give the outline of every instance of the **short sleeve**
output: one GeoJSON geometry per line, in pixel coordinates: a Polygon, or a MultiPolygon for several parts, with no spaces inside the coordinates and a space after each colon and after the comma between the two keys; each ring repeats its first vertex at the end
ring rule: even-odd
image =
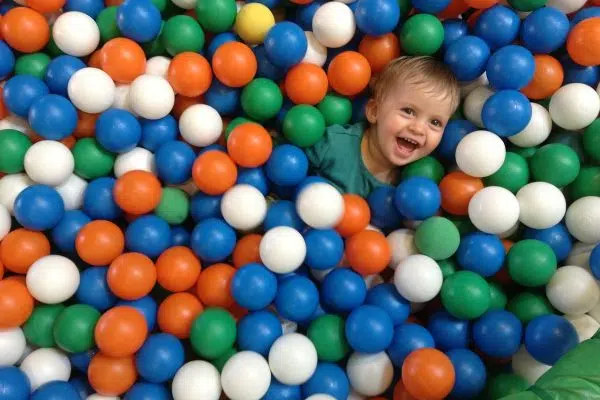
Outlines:
{"type": "Polygon", "coordinates": [[[330,146],[330,142],[327,133],[326,133],[321,140],[320,140],[312,146],[304,150],[312,169],[316,171],[321,171],[324,166],[326,157],[330,146]]]}

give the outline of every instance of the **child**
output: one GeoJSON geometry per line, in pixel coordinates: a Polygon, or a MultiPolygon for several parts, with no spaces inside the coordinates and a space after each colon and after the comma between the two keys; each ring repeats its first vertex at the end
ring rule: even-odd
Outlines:
{"type": "Polygon", "coordinates": [[[327,179],[345,193],[354,193],[366,198],[373,189],[385,184],[394,185],[398,183],[399,167],[403,166],[429,155],[439,144],[446,124],[459,105],[460,91],[458,81],[447,66],[432,57],[400,57],[390,62],[377,78],[372,88],[372,96],[368,101],[364,112],[369,124],[359,123],[352,125],[335,125],[328,127],[322,140],[305,152],[316,174],[327,179]]]}

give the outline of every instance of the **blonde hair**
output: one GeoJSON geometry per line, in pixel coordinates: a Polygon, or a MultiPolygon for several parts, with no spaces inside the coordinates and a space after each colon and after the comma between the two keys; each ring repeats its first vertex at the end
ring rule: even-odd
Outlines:
{"type": "Polygon", "coordinates": [[[460,88],[458,80],[448,66],[434,58],[429,56],[403,56],[390,61],[386,67],[373,81],[371,85],[371,90],[372,96],[377,103],[381,103],[387,94],[396,87],[397,82],[406,82],[423,87],[432,92],[442,94],[444,99],[450,98],[453,112],[458,108],[460,101],[460,88]]]}

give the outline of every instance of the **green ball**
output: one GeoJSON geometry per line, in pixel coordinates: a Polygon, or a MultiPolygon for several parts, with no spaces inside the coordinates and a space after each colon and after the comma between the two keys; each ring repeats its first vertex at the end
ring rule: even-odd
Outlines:
{"type": "Polygon", "coordinates": [[[176,55],[183,52],[200,52],[205,42],[205,35],[199,23],[192,17],[185,15],[177,15],[167,20],[164,26],[162,37],[163,44],[167,52],[172,56],[176,55]]]}
{"type": "Polygon", "coordinates": [[[446,218],[450,220],[456,227],[459,231],[460,235],[463,236],[473,232],[478,231],[477,230],[468,217],[464,217],[451,215],[447,215],[446,218]]]}
{"type": "Polygon", "coordinates": [[[195,352],[202,357],[210,360],[215,359],[225,354],[234,345],[236,338],[236,322],[232,315],[224,309],[215,307],[206,309],[193,322],[190,335],[190,341],[195,352]]]}
{"type": "Polygon", "coordinates": [[[520,11],[533,11],[537,9],[545,6],[548,0],[509,0],[509,2],[512,6],[520,11]]]}
{"type": "Polygon", "coordinates": [[[440,49],[444,39],[444,29],[442,24],[436,16],[429,14],[416,14],[408,19],[401,28],[400,41],[402,49],[409,55],[433,55],[440,49]]]}
{"type": "Polygon", "coordinates": [[[337,362],[343,359],[348,353],[350,349],[345,336],[345,322],[340,316],[332,314],[324,314],[313,320],[310,324],[307,331],[307,336],[313,343],[316,349],[319,360],[326,362],[337,362]]]}
{"type": "Polygon", "coordinates": [[[352,104],[351,100],[343,96],[333,93],[328,93],[317,106],[324,118],[326,127],[337,124],[342,125],[347,124],[351,121],[352,113],[352,104]]]}
{"type": "Polygon", "coordinates": [[[463,270],[455,273],[447,278],[442,285],[441,294],[442,304],[449,313],[460,319],[465,319],[469,320],[478,318],[488,310],[491,303],[491,297],[489,285],[487,281],[479,275],[473,272],[463,270]]]}
{"type": "Polygon", "coordinates": [[[500,186],[510,191],[514,194],[529,182],[529,167],[527,161],[520,155],[513,152],[507,152],[504,162],[500,169],[490,176],[483,179],[486,186],[500,186]]]}
{"type": "Polygon", "coordinates": [[[454,259],[448,258],[450,259],[436,261],[438,264],[442,272],[443,278],[444,280],[448,277],[456,272],[457,268],[456,263],[452,260],[454,259]]]}
{"type": "Polygon", "coordinates": [[[158,36],[153,40],[149,42],[142,44],[142,48],[148,58],[158,56],[163,56],[167,55],[165,47],[163,42],[163,35],[165,23],[164,24],[164,20],[161,25],[161,30],[158,36]]]}
{"type": "Polygon", "coordinates": [[[112,6],[104,9],[100,12],[96,18],[96,22],[98,26],[100,33],[100,37],[103,43],[120,36],[121,34],[117,24],[116,18],[117,14],[118,7],[112,6]]]}
{"type": "Polygon", "coordinates": [[[56,44],[54,40],[53,35],[50,35],[49,41],[44,50],[44,52],[50,56],[51,58],[55,58],[61,55],[65,54],[56,44]]]}
{"type": "Polygon", "coordinates": [[[448,218],[434,216],[422,222],[417,228],[415,234],[415,243],[419,252],[436,260],[441,260],[446,259],[454,255],[460,244],[460,234],[458,229],[448,218]]]}
{"type": "Polygon", "coordinates": [[[34,346],[45,348],[50,348],[55,346],[55,342],[53,333],[53,329],[56,320],[59,315],[65,308],[65,306],[61,304],[57,304],[53,305],[40,305],[35,308],[23,327],[23,332],[28,343],[34,346]]]}
{"type": "Polygon", "coordinates": [[[228,140],[229,137],[234,128],[244,123],[253,122],[255,122],[253,120],[243,117],[236,117],[229,122],[225,131],[225,140],[228,140]]]}
{"type": "Polygon", "coordinates": [[[112,171],[116,157],[114,154],[109,152],[102,148],[94,138],[84,138],[77,141],[72,150],[75,162],[75,173],[82,178],[90,180],[109,175],[112,171]]]}
{"type": "Polygon", "coordinates": [[[518,394],[526,390],[530,385],[524,378],[512,373],[502,373],[495,376],[487,381],[486,398],[490,400],[497,400],[509,395],[518,394]]]}
{"type": "Polygon", "coordinates": [[[196,13],[198,20],[204,29],[210,32],[217,33],[225,32],[231,28],[235,21],[237,13],[237,8],[235,0],[198,0],[196,7],[196,13]]]}
{"type": "Polygon", "coordinates": [[[431,156],[427,156],[409,164],[402,169],[401,180],[404,180],[413,177],[424,177],[432,180],[439,184],[445,174],[444,166],[435,158],[431,156]]]}
{"type": "Polygon", "coordinates": [[[600,196],[600,167],[596,167],[586,166],[587,167],[582,167],[576,179],[569,187],[569,192],[571,200],[574,201],[580,198],[588,196],[600,196]]]}
{"type": "Polygon", "coordinates": [[[488,282],[490,290],[490,303],[489,310],[504,310],[506,307],[508,301],[506,293],[503,289],[498,283],[494,282],[488,282]]]}
{"type": "Polygon", "coordinates": [[[151,1],[156,8],[161,12],[162,12],[166,9],[167,3],[170,0],[151,0],[151,1]]]}
{"type": "Polygon", "coordinates": [[[95,345],[94,334],[95,327],[101,315],[95,308],[85,304],[75,304],[62,311],[56,320],[53,331],[55,340],[58,346],[62,349],[71,353],[76,353],[86,351],[90,349],[95,345]]]}
{"type": "Polygon", "coordinates": [[[514,282],[527,287],[536,287],[544,285],[552,278],[557,268],[557,259],[555,253],[549,245],[541,241],[533,239],[527,239],[516,242],[510,249],[507,256],[508,271],[511,278],[514,282]]]}
{"type": "Polygon", "coordinates": [[[26,135],[19,131],[11,129],[0,130],[0,172],[7,174],[13,174],[22,172],[24,169],[24,158],[27,151],[32,145],[31,140],[26,135]]]}
{"type": "Polygon", "coordinates": [[[413,8],[411,0],[398,0],[398,3],[400,7],[400,12],[402,17],[406,16],[412,9],[413,8]]]}
{"type": "Polygon", "coordinates": [[[537,152],[538,148],[539,147],[529,147],[523,148],[516,146],[511,146],[510,151],[520,156],[529,161],[535,154],[537,152]]]}
{"type": "Polygon", "coordinates": [[[544,315],[553,314],[553,308],[547,299],[543,294],[539,294],[528,292],[521,292],[514,297],[508,302],[507,309],[512,313],[525,325],[537,317],[544,315]]]}
{"type": "Polygon", "coordinates": [[[576,178],[580,170],[580,162],[576,152],[568,146],[561,144],[549,144],[541,147],[530,160],[530,165],[533,178],[536,181],[541,181],[550,183],[560,188],[572,183],[576,178]]]}
{"type": "Polygon", "coordinates": [[[554,144],[556,143],[565,145],[571,148],[577,154],[580,163],[584,163],[585,159],[585,152],[583,146],[583,136],[580,132],[564,131],[557,131],[552,133],[548,139],[544,144],[554,144]]]}
{"type": "Polygon", "coordinates": [[[15,65],[15,74],[20,75],[30,75],[38,78],[43,80],[45,76],[46,71],[51,59],[47,54],[43,53],[34,53],[30,54],[25,54],[18,58],[15,65]]]}
{"type": "Polygon", "coordinates": [[[261,122],[275,117],[280,110],[283,104],[283,95],[278,85],[270,79],[262,78],[257,78],[252,81],[242,90],[241,99],[242,110],[251,118],[261,122]]]}
{"type": "Polygon", "coordinates": [[[284,118],[283,125],[283,131],[285,138],[298,147],[304,148],[312,146],[318,142],[323,137],[325,130],[325,121],[323,116],[319,110],[315,107],[310,105],[300,104],[292,107],[287,113],[284,118]]]}
{"type": "Polygon", "coordinates": [[[221,356],[216,359],[212,361],[213,366],[221,373],[224,366],[229,359],[237,353],[237,351],[235,348],[231,348],[227,350],[221,356]]]}
{"type": "Polygon", "coordinates": [[[155,214],[172,225],[182,224],[188,217],[190,206],[188,195],[182,189],[171,187],[165,187],[162,191],[161,200],[158,206],[155,210],[155,214]]]}
{"type": "Polygon", "coordinates": [[[586,154],[593,160],[600,163],[600,119],[596,119],[592,124],[588,126],[584,132],[583,137],[583,147],[586,154]]]}

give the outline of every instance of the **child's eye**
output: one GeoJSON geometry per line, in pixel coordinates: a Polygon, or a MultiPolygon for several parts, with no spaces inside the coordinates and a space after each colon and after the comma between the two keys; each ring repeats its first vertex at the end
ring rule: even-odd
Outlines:
{"type": "Polygon", "coordinates": [[[415,112],[412,108],[406,107],[401,110],[407,114],[412,115],[416,114],[415,113],[415,112]]]}
{"type": "Polygon", "coordinates": [[[437,120],[432,120],[431,123],[436,127],[442,127],[442,125],[443,125],[441,121],[437,120]]]}

